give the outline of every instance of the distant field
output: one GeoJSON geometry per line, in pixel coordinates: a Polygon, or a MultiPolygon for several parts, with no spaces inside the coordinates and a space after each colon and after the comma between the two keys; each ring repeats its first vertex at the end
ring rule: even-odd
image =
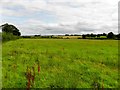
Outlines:
{"type": "Polygon", "coordinates": [[[64,39],[76,39],[81,38],[82,40],[82,36],[59,36],[57,37],[62,37],[64,39]]]}
{"type": "Polygon", "coordinates": [[[117,79],[118,81],[118,41],[116,40],[96,40],[64,39],[18,39],[20,40],[5,42],[7,43],[3,43],[2,48],[2,75],[3,83],[2,81],[3,88],[26,88],[27,79],[26,76],[27,71],[25,70],[31,71],[33,75],[32,67],[36,68],[35,69],[35,75],[34,82],[31,87],[36,88],[47,88],[52,87],[59,88],[57,87],[72,88],[92,88],[94,87],[94,83],[97,83],[100,88],[103,86],[105,88],[117,88],[118,84],[117,79]],[[38,67],[40,63],[40,72],[39,74],[38,67]]]}

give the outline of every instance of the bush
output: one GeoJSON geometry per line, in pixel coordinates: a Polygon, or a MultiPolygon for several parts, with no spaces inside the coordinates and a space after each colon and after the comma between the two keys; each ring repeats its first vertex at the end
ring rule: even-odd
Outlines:
{"type": "Polygon", "coordinates": [[[3,32],[2,35],[2,42],[13,40],[15,40],[21,37],[17,36],[16,36],[11,33],[7,33],[3,32]]]}

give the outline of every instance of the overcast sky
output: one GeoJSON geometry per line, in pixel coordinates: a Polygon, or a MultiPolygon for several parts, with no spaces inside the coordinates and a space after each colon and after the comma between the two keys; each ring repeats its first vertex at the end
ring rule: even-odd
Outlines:
{"type": "Polygon", "coordinates": [[[94,33],[107,33],[111,31],[115,33],[118,33],[118,1],[120,0],[1,0],[0,3],[0,24],[8,23],[11,24],[15,25],[20,31],[22,34],[23,35],[28,35],[39,34],[43,35],[48,34],[67,34],[65,33],[71,34],[75,34],[94,33]]]}

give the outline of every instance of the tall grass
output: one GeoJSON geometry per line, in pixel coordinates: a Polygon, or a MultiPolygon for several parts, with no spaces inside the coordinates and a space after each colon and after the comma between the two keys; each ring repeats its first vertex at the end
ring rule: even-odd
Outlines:
{"type": "Polygon", "coordinates": [[[72,40],[67,40],[59,39],[55,40],[49,39],[51,40],[45,39],[20,39],[15,41],[10,41],[6,43],[3,43],[3,49],[2,54],[3,52],[2,60],[3,66],[2,71],[3,69],[3,77],[2,75],[3,81],[3,87],[6,88],[26,88],[26,82],[28,82],[29,81],[25,78],[26,68],[29,67],[33,75],[35,71],[34,85],[31,87],[33,88],[82,88],[95,88],[95,85],[97,85],[97,88],[117,88],[118,84],[118,41],[114,40],[80,40],[76,39],[72,40]],[[14,73],[14,65],[16,65],[16,70],[14,73]],[[34,64],[34,69],[32,69],[32,68],[34,64]]]}

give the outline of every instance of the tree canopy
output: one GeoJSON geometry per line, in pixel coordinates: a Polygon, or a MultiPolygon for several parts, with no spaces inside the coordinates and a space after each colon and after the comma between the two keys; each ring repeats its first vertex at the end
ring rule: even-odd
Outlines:
{"type": "Polygon", "coordinates": [[[114,37],[114,33],[113,32],[109,32],[107,36],[108,39],[113,39],[114,37]]]}
{"type": "Polygon", "coordinates": [[[18,29],[13,25],[11,25],[7,23],[3,25],[1,25],[2,29],[2,32],[11,33],[14,35],[19,36],[22,34],[18,31],[20,30],[18,29]]]}

